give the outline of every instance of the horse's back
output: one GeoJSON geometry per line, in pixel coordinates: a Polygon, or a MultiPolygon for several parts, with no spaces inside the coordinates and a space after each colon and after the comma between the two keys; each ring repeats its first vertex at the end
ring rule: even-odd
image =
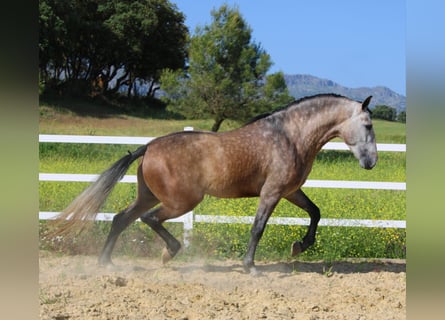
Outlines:
{"type": "Polygon", "coordinates": [[[199,132],[195,131],[176,133],[153,140],[149,145],[143,160],[143,169],[144,179],[151,190],[156,193],[168,194],[187,190],[200,196],[207,194],[222,197],[254,196],[258,194],[262,180],[261,168],[258,156],[259,146],[239,134],[225,133],[199,132]]]}

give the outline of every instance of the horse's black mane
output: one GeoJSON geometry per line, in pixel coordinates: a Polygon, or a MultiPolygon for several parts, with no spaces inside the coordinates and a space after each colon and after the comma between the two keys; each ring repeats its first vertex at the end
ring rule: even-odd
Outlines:
{"type": "Polygon", "coordinates": [[[297,100],[295,100],[286,105],[282,107],[280,107],[270,112],[263,113],[256,116],[247,121],[244,126],[251,124],[261,119],[263,119],[290,107],[301,103],[307,100],[309,100],[322,97],[332,97],[350,99],[346,97],[338,94],[330,93],[321,93],[323,94],[318,94],[310,96],[306,96],[301,98],[297,100]]]}

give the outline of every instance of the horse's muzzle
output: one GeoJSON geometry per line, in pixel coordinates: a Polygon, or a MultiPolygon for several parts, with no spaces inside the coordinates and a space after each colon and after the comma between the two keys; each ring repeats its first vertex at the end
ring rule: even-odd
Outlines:
{"type": "Polygon", "coordinates": [[[362,158],[361,158],[359,162],[360,162],[360,166],[365,169],[369,170],[373,168],[376,165],[377,159],[378,158],[364,157],[362,158]]]}

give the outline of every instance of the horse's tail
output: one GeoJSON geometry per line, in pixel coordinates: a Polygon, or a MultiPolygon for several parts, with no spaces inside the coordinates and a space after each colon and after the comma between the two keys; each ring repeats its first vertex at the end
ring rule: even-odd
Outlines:
{"type": "Polygon", "coordinates": [[[123,177],[132,163],[138,158],[144,155],[148,145],[140,146],[134,153],[129,152],[100,175],[96,181],[94,182],[79,195],[75,199],[71,204],[52,221],[50,236],[55,236],[66,235],[82,231],[90,222],[94,220],[103,204],[115,186],[123,177]]]}

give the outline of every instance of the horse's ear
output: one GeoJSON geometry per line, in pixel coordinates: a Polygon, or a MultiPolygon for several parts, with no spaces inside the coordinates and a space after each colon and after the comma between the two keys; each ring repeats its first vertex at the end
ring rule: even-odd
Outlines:
{"type": "Polygon", "coordinates": [[[368,106],[372,97],[373,96],[370,96],[368,97],[363,101],[362,106],[362,110],[364,111],[369,110],[368,106]]]}

